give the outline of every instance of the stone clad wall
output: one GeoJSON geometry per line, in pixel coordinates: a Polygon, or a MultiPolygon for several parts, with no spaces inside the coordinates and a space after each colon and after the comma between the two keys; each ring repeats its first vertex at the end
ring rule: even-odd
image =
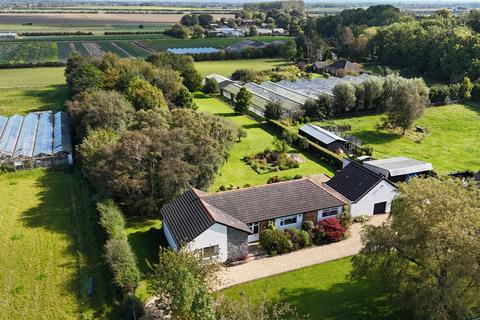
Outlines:
{"type": "Polygon", "coordinates": [[[233,261],[237,261],[243,259],[248,253],[248,235],[246,232],[242,231],[229,227],[228,226],[227,233],[227,255],[228,260],[233,261]]]}

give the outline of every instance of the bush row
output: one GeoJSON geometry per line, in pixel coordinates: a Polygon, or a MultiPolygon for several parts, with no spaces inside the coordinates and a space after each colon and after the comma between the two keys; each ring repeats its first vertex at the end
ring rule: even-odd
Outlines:
{"type": "Polygon", "coordinates": [[[93,32],[87,32],[77,31],[75,32],[22,32],[18,34],[21,36],[58,36],[83,35],[93,35],[93,32]]]}
{"type": "Polygon", "coordinates": [[[104,35],[123,35],[142,34],[164,34],[164,31],[157,30],[155,31],[106,31],[105,30],[104,35]]]}
{"type": "Polygon", "coordinates": [[[318,245],[340,241],[346,238],[348,228],[350,224],[350,219],[343,220],[336,217],[333,217],[322,220],[316,225],[311,221],[305,221],[302,225],[302,230],[298,230],[293,228],[282,230],[273,228],[273,223],[269,223],[265,229],[260,232],[260,245],[266,250],[269,255],[273,255],[282,254],[301,249],[309,246],[313,244],[318,245]]]}
{"type": "Polygon", "coordinates": [[[220,50],[217,52],[213,53],[193,54],[192,56],[195,61],[203,61],[226,60],[246,59],[263,58],[267,58],[282,57],[285,46],[284,44],[271,43],[267,45],[263,48],[252,47],[247,47],[240,51],[224,50],[220,50]]]}
{"type": "Polygon", "coordinates": [[[280,122],[275,120],[269,120],[271,127],[278,133],[290,144],[294,144],[307,151],[313,155],[330,164],[336,168],[341,168],[342,166],[343,158],[327,149],[322,147],[315,143],[303,137],[297,133],[291,131],[291,129],[280,122]]]}
{"type": "Polygon", "coordinates": [[[115,283],[122,291],[126,295],[134,292],[140,280],[140,272],[138,268],[135,255],[128,241],[125,229],[125,222],[122,213],[113,200],[106,200],[97,204],[97,208],[100,214],[100,224],[107,233],[108,239],[105,245],[105,257],[113,273],[115,283]]]}
{"type": "Polygon", "coordinates": [[[66,65],[67,64],[63,62],[59,62],[49,61],[51,62],[31,63],[16,63],[0,64],[0,69],[10,69],[25,68],[29,68],[50,67],[61,67],[66,65]]]}

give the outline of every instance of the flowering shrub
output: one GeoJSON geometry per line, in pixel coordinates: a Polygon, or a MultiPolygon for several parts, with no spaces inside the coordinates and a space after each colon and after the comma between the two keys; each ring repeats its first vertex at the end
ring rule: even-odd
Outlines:
{"type": "Polygon", "coordinates": [[[260,234],[260,245],[266,250],[268,254],[273,255],[287,253],[291,251],[294,247],[292,242],[287,234],[281,230],[275,229],[263,229],[260,234]]]}
{"type": "Polygon", "coordinates": [[[310,237],[309,233],[305,231],[292,228],[291,229],[287,229],[283,231],[287,234],[293,245],[293,250],[296,250],[307,247],[311,244],[310,237]]]}
{"type": "Polygon", "coordinates": [[[338,218],[334,217],[330,218],[328,218],[321,221],[320,220],[319,227],[320,225],[323,229],[325,233],[325,240],[326,240],[330,242],[336,242],[341,240],[344,239],[345,234],[347,229],[341,224],[338,218]]]}

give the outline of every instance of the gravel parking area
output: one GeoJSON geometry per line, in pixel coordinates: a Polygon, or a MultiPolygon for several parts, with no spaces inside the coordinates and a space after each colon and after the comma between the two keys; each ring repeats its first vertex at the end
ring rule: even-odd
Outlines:
{"type": "MultiPolygon", "coordinates": [[[[251,261],[240,265],[224,268],[219,272],[220,286],[216,289],[221,289],[238,284],[273,275],[337,259],[357,254],[362,249],[361,236],[362,225],[358,223],[351,226],[350,231],[351,236],[347,239],[339,242],[321,246],[316,246],[304,249],[287,254],[273,257],[267,257],[251,261]]],[[[387,221],[388,215],[384,214],[375,216],[366,224],[379,225],[387,221]]]]}

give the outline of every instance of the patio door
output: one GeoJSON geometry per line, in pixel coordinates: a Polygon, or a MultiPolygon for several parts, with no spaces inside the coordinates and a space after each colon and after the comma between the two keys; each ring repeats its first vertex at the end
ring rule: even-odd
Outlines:
{"type": "Polygon", "coordinates": [[[259,241],[259,222],[255,222],[248,224],[253,234],[248,236],[248,242],[255,242],[259,241]]]}

